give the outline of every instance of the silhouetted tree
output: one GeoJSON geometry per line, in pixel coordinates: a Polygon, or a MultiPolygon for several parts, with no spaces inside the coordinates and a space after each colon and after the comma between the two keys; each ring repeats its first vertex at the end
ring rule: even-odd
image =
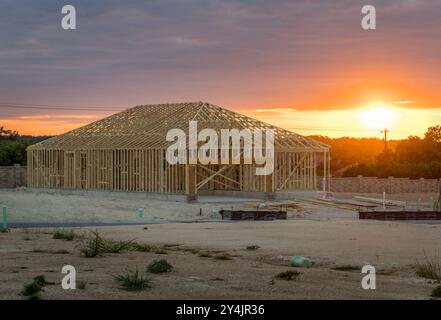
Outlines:
{"type": "Polygon", "coordinates": [[[403,140],[398,143],[394,152],[388,150],[378,155],[374,163],[368,163],[360,164],[349,169],[344,172],[342,176],[355,176],[359,175],[368,176],[384,177],[395,176],[393,177],[426,178],[441,178],[441,126],[429,127],[423,139],[415,136],[409,136],[408,139],[403,140]]]}
{"type": "Polygon", "coordinates": [[[22,140],[18,140],[19,135],[17,131],[7,130],[2,126],[0,128],[0,166],[10,166],[16,164],[26,165],[26,148],[31,144],[27,141],[22,140]]]}
{"type": "Polygon", "coordinates": [[[17,131],[7,130],[2,126],[0,128],[0,139],[2,140],[6,139],[10,137],[17,137],[19,135],[17,131]]]}

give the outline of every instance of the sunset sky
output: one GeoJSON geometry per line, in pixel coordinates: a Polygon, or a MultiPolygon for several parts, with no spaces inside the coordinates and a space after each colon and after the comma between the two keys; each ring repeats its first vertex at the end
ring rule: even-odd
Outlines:
{"type": "Polygon", "coordinates": [[[331,0],[300,1],[284,0],[153,0],[149,1],[35,0],[0,0],[0,125],[24,134],[58,134],[135,105],[168,102],[205,101],[231,109],[305,135],[320,134],[330,136],[381,137],[380,130],[386,127],[391,130],[390,139],[398,139],[423,134],[427,127],[441,123],[441,0],[393,0],[387,1],[331,0]],[[62,4],[73,4],[77,10],[77,30],[63,30],[60,25],[62,4]],[[377,8],[377,30],[366,31],[361,28],[361,8],[366,3],[377,8]]]}

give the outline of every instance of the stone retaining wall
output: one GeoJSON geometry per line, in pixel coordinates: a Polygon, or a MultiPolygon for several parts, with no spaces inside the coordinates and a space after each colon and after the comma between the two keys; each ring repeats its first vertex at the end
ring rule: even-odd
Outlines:
{"type": "Polygon", "coordinates": [[[15,165],[13,166],[0,166],[0,188],[14,188],[24,186],[26,186],[27,177],[26,168],[25,166],[15,165]]]}
{"type": "Polygon", "coordinates": [[[380,193],[385,192],[390,194],[393,193],[419,193],[438,192],[438,186],[439,180],[435,179],[422,179],[396,178],[392,177],[386,178],[369,177],[357,176],[359,177],[331,178],[331,191],[336,192],[370,193],[380,193]]]}

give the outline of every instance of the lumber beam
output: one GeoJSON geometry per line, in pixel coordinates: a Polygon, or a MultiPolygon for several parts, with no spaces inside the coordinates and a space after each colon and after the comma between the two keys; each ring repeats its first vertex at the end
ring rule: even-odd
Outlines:
{"type": "Polygon", "coordinates": [[[196,165],[186,165],[185,168],[185,193],[187,196],[187,200],[191,201],[197,199],[197,169],[196,165]]]}
{"type": "Polygon", "coordinates": [[[202,181],[198,184],[197,185],[197,190],[198,190],[204,186],[207,183],[215,177],[220,174],[228,168],[230,167],[230,165],[226,165],[202,181]]]}
{"type": "Polygon", "coordinates": [[[302,156],[296,165],[291,171],[288,176],[279,188],[279,189],[283,189],[286,184],[287,184],[290,179],[301,165],[302,165],[305,159],[307,154],[306,153],[302,155],[302,156]]]}

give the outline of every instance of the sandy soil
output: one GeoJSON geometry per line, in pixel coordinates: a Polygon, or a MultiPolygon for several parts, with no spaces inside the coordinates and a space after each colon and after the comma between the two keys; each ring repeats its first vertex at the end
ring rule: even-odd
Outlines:
{"type": "MultiPolygon", "coordinates": [[[[137,299],[344,299],[428,299],[434,284],[415,275],[414,264],[425,259],[425,254],[439,257],[441,238],[441,224],[436,222],[387,222],[358,220],[356,211],[328,205],[298,201],[304,213],[304,219],[291,212],[287,221],[247,222],[211,222],[211,210],[223,208],[255,208],[261,201],[248,199],[240,202],[236,199],[203,197],[202,203],[192,204],[154,200],[128,199],[113,197],[91,197],[2,190],[0,194],[1,203],[8,206],[8,219],[16,221],[146,221],[159,220],[195,222],[106,227],[97,228],[102,235],[112,240],[130,240],[164,249],[168,254],[134,251],[94,258],[83,258],[80,251],[82,240],[67,241],[52,239],[53,229],[13,229],[11,233],[0,233],[0,299],[23,299],[19,294],[25,283],[29,283],[36,275],[44,274],[48,280],[56,283],[45,288],[43,299],[114,299],[118,298],[137,299]],[[111,276],[136,267],[143,271],[152,260],[166,258],[175,268],[173,272],[161,275],[153,275],[153,288],[137,293],[123,291],[111,276]],[[362,274],[358,271],[335,271],[334,266],[349,265],[358,267],[369,263],[377,268],[377,289],[368,291],[361,289],[362,274]],[[85,280],[88,284],[85,290],[64,291],[61,287],[61,267],[69,263],[76,267],[78,281],[85,280]],[[314,267],[309,269],[292,268],[287,260],[294,255],[305,256],[315,261],[314,267]],[[303,273],[297,281],[274,280],[275,275],[286,270],[297,270],[303,273]],[[219,260],[197,256],[199,252],[227,252],[233,256],[232,260],[219,260]],[[138,207],[146,207],[146,216],[142,219],[137,216],[138,207]],[[253,251],[245,250],[248,245],[259,245],[260,249],[253,251]]],[[[92,229],[75,229],[77,233],[88,235],[92,229]]],[[[340,198],[352,198],[353,194],[342,194],[340,198]]],[[[397,200],[407,199],[405,195],[395,195],[397,200]]]]}
{"type": "MultiPolygon", "coordinates": [[[[0,190],[0,206],[6,205],[8,209],[8,220],[12,222],[108,222],[125,222],[180,221],[217,220],[222,219],[220,215],[213,215],[213,211],[217,212],[221,209],[255,209],[264,201],[257,199],[241,199],[229,197],[200,196],[198,203],[191,203],[132,198],[124,198],[120,196],[91,196],[50,194],[43,192],[34,192],[23,190],[0,190]],[[140,218],[138,212],[139,207],[145,209],[144,217],[140,218]]],[[[355,211],[303,202],[299,203],[303,210],[305,219],[319,220],[324,219],[354,219],[358,216],[355,211]]],[[[290,219],[298,216],[299,212],[295,210],[289,210],[288,215],[290,219]]]]}
{"type": "MultiPolygon", "coordinates": [[[[395,200],[404,201],[411,205],[416,205],[420,197],[421,202],[428,206],[430,202],[431,197],[433,201],[437,200],[439,195],[436,193],[399,193],[397,194],[386,194],[386,200],[395,200]]],[[[373,198],[382,199],[383,194],[375,193],[335,193],[335,197],[339,199],[351,199],[355,196],[361,196],[373,198]]]]}
{"type": "MultiPolygon", "coordinates": [[[[34,192],[20,189],[16,190],[0,190],[0,206],[6,205],[8,209],[8,220],[13,221],[82,222],[130,221],[139,222],[156,220],[181,221],[204,220],[213,220],[212,211],[216,212],[223,208],[246,209],[255,208],[263,201],[256,199],[241,199],[229,197],[219,197],[201,196],[198,203],[190,203],[134,198],[126,198],[119,196],[90,196],[50,194],[43,192],[34,192]],[[145,214],[143,218],[138,217],[138,208],[145,208],[145,214]]],[[[356,211],[308,203],[299,200],[299,204],[304,208],[305,219],[357,219],[356,211]]],[[[420,196],[424,205],[428,205],[431,196],[435,200],[436,194],[400,194],[388,195],[388,199],[405,200],[411,205],[415,205],[420,196]]],[[[336,193],[336,199],[351,199],[356,195],[362,195],[377,198],[381,198],[380,194],[368,194],[336,193]]],[[[295,212],[289,212],[289,216],[295,216],[295,212]]]]}
{"type": "Polygon", "coordinates": [[[8,209],[8,218],[13,221],[85,221],[137,221],[157,219],[182,220],[208,219],[211,215],[211,210],[219,210],[223,208],[242,208],[251,206],[255,207],[262,201],[249,199],[239,202],[235,199],[224,199],[220,202],[208,197],[203,197],[202,202],[193,204],[182,202],[165,201],[149,199],[141,199],[132,197],[126,198],[120,196],[97,196],[67,195],[51,194],[43,192],[34,192],[23,190],[0,190],[0,206],[6,205],[8,209]],[[140,219],[138,213],[138,208],[144,208],[144,218],[140,219]],[[199,215],[202,208],[202,216],[199,215]]]}
{"type": "MultiPolygon", "coordinates": [[[[19,294],[24,285],[40,274],[44,274],[48,280],[56,283],[45,288],[43,299],[114,299],[118,298],[139,299],[329,299],[428,299],[434,284],[416,276],[413,266],[416,260],[424,258],[424,250],[428,255],[438,252],[441,241],[441,225],[432,225],[382,222],[340,221],[274,221],[262,222],[171,224],[140,226],[99,228],[99,232],[107,238],[118,240],[132,240],[164,248],[168,254],[157,254],[153,252],[129,252],[117,254],[107,254],[102,257],[92,258],[82,257],[80,251],[81,240],[68,241],[52,239],[51,230],[15,230],[11,233],[0,233],[0,271],[0,299],[22,299],[19,294]],[[111,275],[138,267],[141,271],[153,260],[166,258],[175,268],[173,272],[161,275],[153,275],[153,287],[138,293],[128,292],[120,288],[111,275]],[[335,271],[333,267],[346,264],[357,266],[372,264],[377,268],[377,289],[368,291],[361,288],[360,282],[363,276],[360,272],[335,271]],[[61,269],[66,263],[76,267],[78,280],[86,280],[88,284],[85,290],[64,291],[61,287],[61,269]],[[309,269],[289,267],[288,258],[293,255],[307,256],[316,262],[315,266],[309,269]],[[275,275],[286,270],[297,270],[303,273],[298,281],[273,280],[275,275]],[[221,260],[199,257],[197,252],[229,252],[233,260],[221,260]],[[253,251],[246,250],[247,245],[260,245],[260,249],[253,251]],[[67,250],[66,254],[56,254],[60,250],[67,250]]],[[[88,228],[76,231],[88,234],[88,228]]]]}

